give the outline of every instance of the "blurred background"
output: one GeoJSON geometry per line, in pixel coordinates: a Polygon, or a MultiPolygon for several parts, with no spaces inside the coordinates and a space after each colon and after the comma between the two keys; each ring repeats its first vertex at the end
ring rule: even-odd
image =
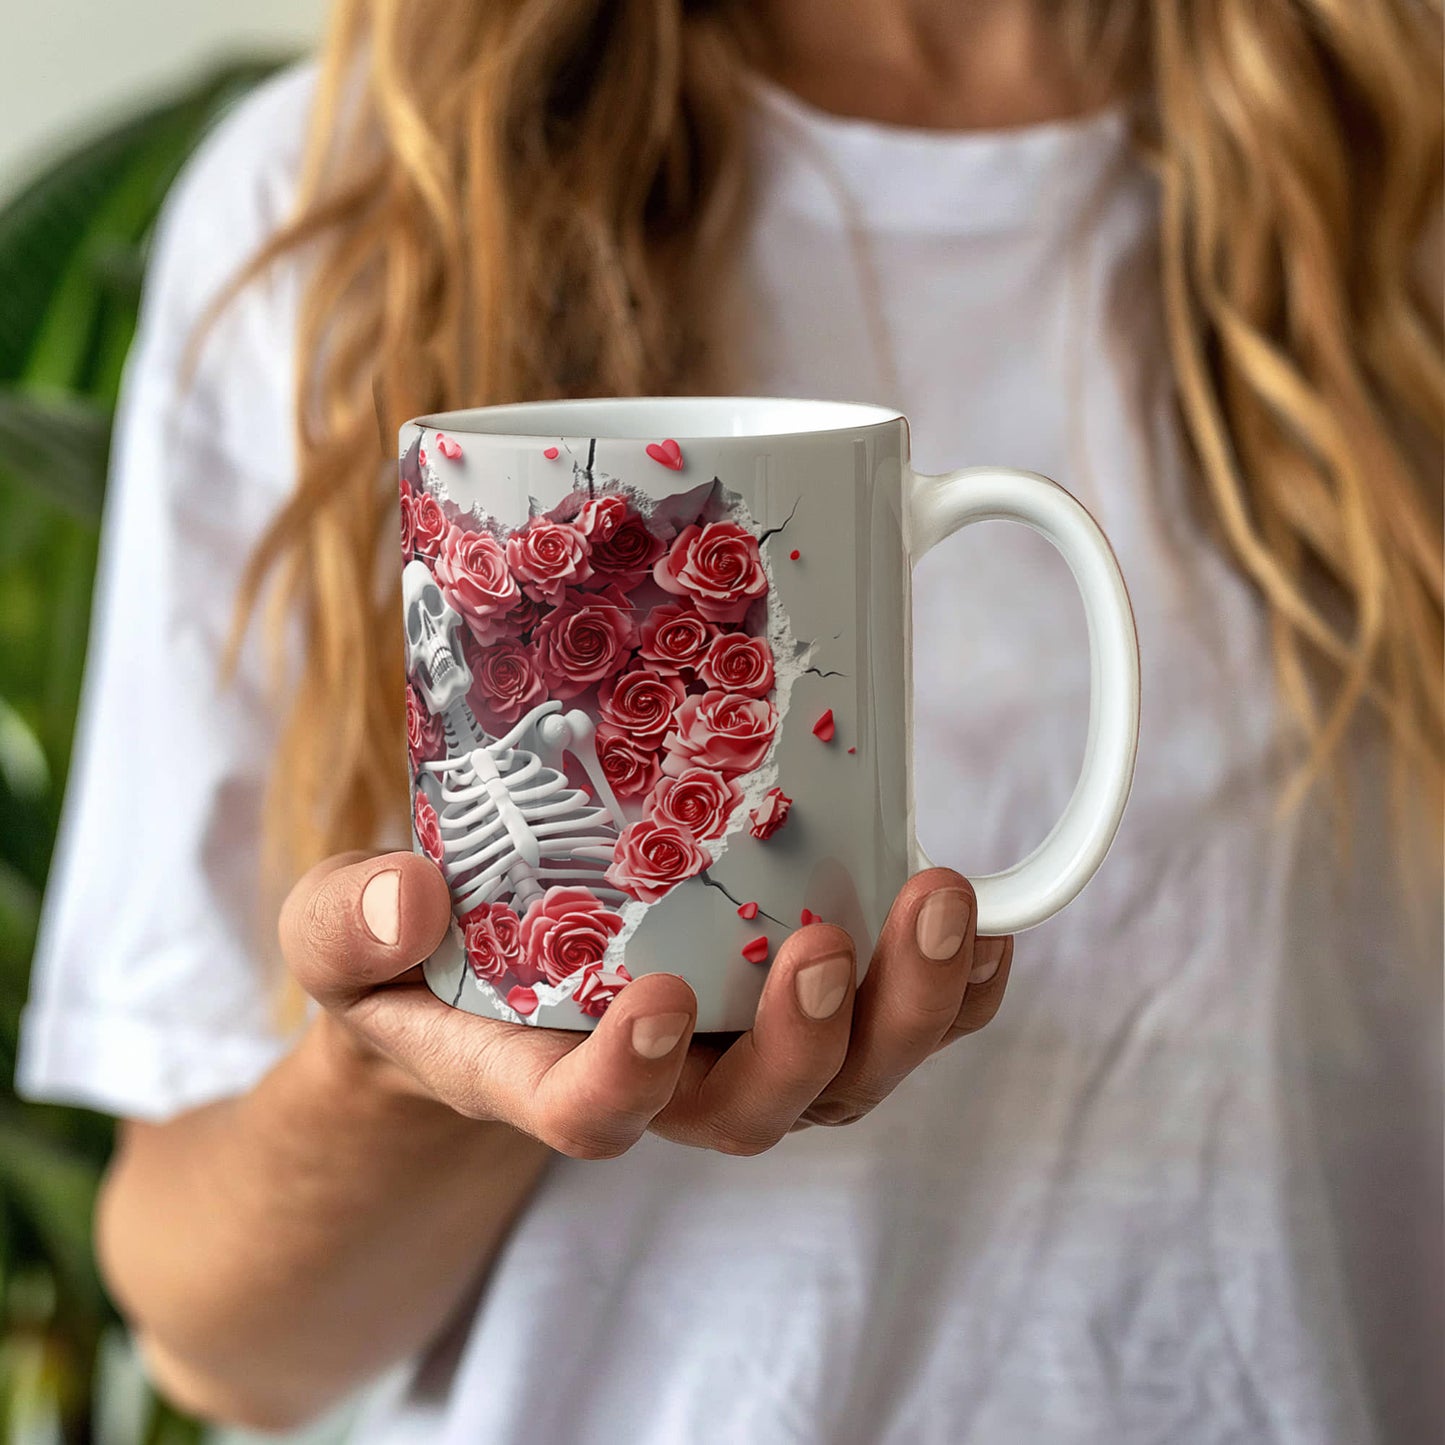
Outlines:
{"type": "Polygon", "coordinates": [[[202,1428],[170,1412],[147,1392],[91,1263],[90,1217],[97,1180],[111,1142],[109,1121],[81,1111],[24,1105],[12,1094],[17,1027],[66,775],[83,663],[112,412],[133,327],[148,239],[165,192],[197,142],[235,100],[272,69],[306,50],[322,24],[323,0],[50,0],[0,2],[0,51],[10,59],[0,97],[0,1441],[5,1445],[174,1445],[208,1438],[202,1428]]]}

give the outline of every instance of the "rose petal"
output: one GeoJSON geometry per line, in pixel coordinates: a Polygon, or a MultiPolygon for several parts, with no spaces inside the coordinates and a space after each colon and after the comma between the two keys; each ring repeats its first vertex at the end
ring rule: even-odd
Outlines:
{"type": "Polygon", "coordinates": [[[514,1011],[524,1016],[528,1016],[535,1011],[538,1005],[538,998],[534,989],[524,986],[514,986],[507,995],[507,1003],[514,1011]]]}
{"type": "Polygon", "coordinates": [[[749,901],[738,907],[737,912],[739,917],[749,921],[754,920],[758,916],[759,910],[759,905],[754,901],[749,901]]]}
{"type": "Polygon", "coordinates": [[[835,735],[835,721],[832,709],[827,709],[818,719],[815,723],[812,730],[815,736],[821,741],[826,743],[832,741],[835,735]]]}
{"type": "Polygon", "coordinates": [[[645,450],[647,457],[672,470],[682,470],[683,460],[680,447],[674,439],[668,438],[659,444],[651,443],[646,446],[645,450]]]}
{"type": "Polygon", "coordinates": [[[766,963],[769,953],[769,939],[764,935],[751,940],[741,948],[741,954],[747,961],[757,964],[766,963]]]}

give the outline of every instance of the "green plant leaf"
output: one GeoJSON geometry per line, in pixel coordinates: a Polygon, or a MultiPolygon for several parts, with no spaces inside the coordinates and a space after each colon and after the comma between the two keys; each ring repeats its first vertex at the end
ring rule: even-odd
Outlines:
{"type": "MultiPolygon", "coordinates": [[[[181,97],[153,107],[85,142],[52,163],[0,209],[0,380],[17,380],[27,365],[64,278],[86,242],[99,247],[101,274],[109,263],[104,258],[116,236],[133,247],[141,243],[177,170],[204,134],[235,101],[284,62],[271,58],[225,64],[181,97]],[[96,217],[107,216],[111,232],[96,231],[96,217]],[[125,202],[111,202],[118,190],[126,195],[125,202]]],[[[45,375],[55,376],[47,362],[45,375]]]]}
{"type": "Polygon", "coordinates": [[[56,393],[47,395],[6,388],[0,390],[0,469],[31,486],[38,495],[90,522],[98,522],[103,501],[110,440],[110,417],[104,409],[83,398],[56,393]]]}
{"type": "Polygon", "coordinates": [[[102,1308],[103,1295],[92,1257],[91,1222],[99,1179],[98,1166],[54,1142],[7,1123],[0,1123],[0,1185],[7,1203],[43,1243],[59,1284],[74,1298],[96,1312],[102,1308]]]}

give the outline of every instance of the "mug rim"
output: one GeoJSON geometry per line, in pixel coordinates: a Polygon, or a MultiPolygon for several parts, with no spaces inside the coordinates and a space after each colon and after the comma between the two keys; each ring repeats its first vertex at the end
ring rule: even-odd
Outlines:
{"type": "Polygon", "coordinates": [[[656,396],[561,399],[499,404],[412,417],[402,428],[403,435],[411,427],[443,430],[471,436],[525,442],[546,438],[595,438],[602,441],[645,442],[666,439],[700,441],[750,441],[859,432],[905,422],[903,412],[880,404],[788,397],[710,395],[679,397],[656,396]],[[716,413],[718,423],[687,422],[688,410],[716,413]],[[772,417],[781,417],[795,424],[779,425],[772,417]]]}

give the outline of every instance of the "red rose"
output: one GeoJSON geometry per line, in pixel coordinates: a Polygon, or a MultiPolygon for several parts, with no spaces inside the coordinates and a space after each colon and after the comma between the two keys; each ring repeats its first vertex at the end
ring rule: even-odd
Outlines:
{"type": "Polygon", "coordinates": [[[414,804],[414,830],[415,838],[424,855],[440,867],[443,862],[444,854],[437,811],[424,793],[418,790],[414,804]]]}
{"type": "Polygon", "coordinates": [[[787,820],[793,801],[783,793],[779,787],[773,787],[766,793],[758,806],[751,811],[749,832],[753,838],[764,841],[770,838],[787,820]]]}
{"type": "Polygon", "coordinates": [[[616,731],[606,724],[602,724],[595,735],[600,764],[608,782],[619,797],[637,796],[649,792],[661,776],[659,756],[655,751],[641,747],[626,733],[616,731]]]}
{"type": "Polygon", "coordinates": [[[630,605],[621,590],[611,587],[602,592],[569,594],[560,605],[544,617],[535,630],[533,641],[541,673],[551,696],[560,699],[570,698],[621,669],[636,639],[636,628],[630,605]]]}
{"type": "Polygon", "coordinates": [[[432,558],[437,556],[449,526],[440,506],[431,494],[423,491],[412,496],[409,509],[415,551],[417,555],[432,558]]]}
{"type": "Polygon", "coordinates": [[[677,536],[667,555],[655,563],[654,578],[666,592],[692,597],[704,619],[731,624],[741,621],[752,601],[765,595],[769,588],[755,537],[732,521],[717,521],[703,526],[689,525],[677,536]]]}
{"type": "Polygon", "coordinates": [[[437,760],[442,756],[444,745],[444,731],[441,719],[429,710],[415,686],[408,682],[406,700],[406,720],[408,751],[413,772],[417,772],[423,762],[437,760]]]}
{"type": "Polygon", "coordinates": [[[403,563],[413,558],[415,546],[415,524],[413,515],[414,492],[408,481],[402,480],[399,485],[399,505],[401,548],[403,563]]]}
{"type": "Polygon", "coordinates": [[[579,514],[576,525],[588,536],[591,547],[591,566],[600,581],[612,581],[630,589],[645,577],[665,550],[665,542],[651,530],[647,523],[622,497],[613,494],[589,500],[579,514]]]}
{"type": "Polygon", "coordinates": [[[664,676],[645,668],[635,668],[612,678],[603,684],[599,696],[599,715],[602,720],[631,735],[640,746],[655,748],[660,745],[685,694],[683,684],[676,677],[664,676]]]}
{"type": "Polygon", "coordinates": [[[689,603],[669,603],[653,608],[642,625],[639,655],[661,672],[679,672],[696,669],[709,644],[718,632],[717,626],[706,621],[689,603]]]}
{"type": "Polygon", "coordinates": [[[702,696],[689,696],[680,707],[676,718],[677,731],[666,738],[663,771],[675,777],[694,765],[709,767],[733,776],[753,770],[763,761],[776,730],[777,714],[772,702],[713,689],[702,696]]]}
{"type": "Polygon", "coordinates": [[[774,663],[772,650],[765,639],[740,633],[729,633],[716,637],[701,665],[700,676],[709,687],[753,697],[761,697],[767,694],[774,682],[774,663]]]}
{"type": "Polygon", "coordinates": [[[568,585],[579,583],[591,576],[588,539],[576,527],[539,518],[509,538],[506,545],[507,562],[527,595],[541,601],[557,603],[568,585]]]}
{"type": "Polygon", "coordinates": [[[583,1012],[589,1016],[600,1018],[620,991],[633,979],[626,968],[620,965],[614,970],[604,970],[599,967],[586,967],[578,981],[573,997],[583,1012]]]}
{"type": "Polygon", "coordinates": [[[511,908],[501,904],[485,904],[469,911],[460,921],[467,962],[478,980],[498,984],[508,972],[517,974],[522,983],[534,982],[523,956],[520,938],[520,919],[511,908]]]}
{"type": "Polygon", "coordinates": [[[520,937],[528,965],[551,983],[559,983],[587,965],[599,965],[611,938],[621,931],[624,922],[585,887],[550,887],[544,895],[533,900],[521,922],[520,937]]]}
{"type": "Polygon", "coordinates": [[[657,902],[678,883],[699,873],[712,863],[711,855],[702,848],[690,832],[675,825],[644,820],[629,825],[622,833],[615,847],[614,858],[605,875],[607,881],[624,893],[648,903],[657,902]]]}
{"type": "Polygon", "coordinates": [[[469,650],[469,660],[472,665],[474,685],[485,702],[486,709],[497,719],[510,725],[529,707],[545,699],[545,687],[533,657],[520,643],[508,640],[469,650]]]}
{"type": "Polygon", "coordinates": [[[484,645],[505,635],[505,619],[518,599],[518,587],[509,570],[501,547],[492,535],[485,531],[466,531],[454,524],[446,531],[435,568],[435,575],[450,604],[463,616],[477,640],[484,645]]]}
{"type": "Polygon", "coordinates": [[[695,767],[686,769],[678,777],[663,777],[646,800],[646,816],[654,822],[684,829],[700,840],[717,839],[725,833],[732,814],[743,799],[742,791],[733,780],[707,768],[695,767]]]}

